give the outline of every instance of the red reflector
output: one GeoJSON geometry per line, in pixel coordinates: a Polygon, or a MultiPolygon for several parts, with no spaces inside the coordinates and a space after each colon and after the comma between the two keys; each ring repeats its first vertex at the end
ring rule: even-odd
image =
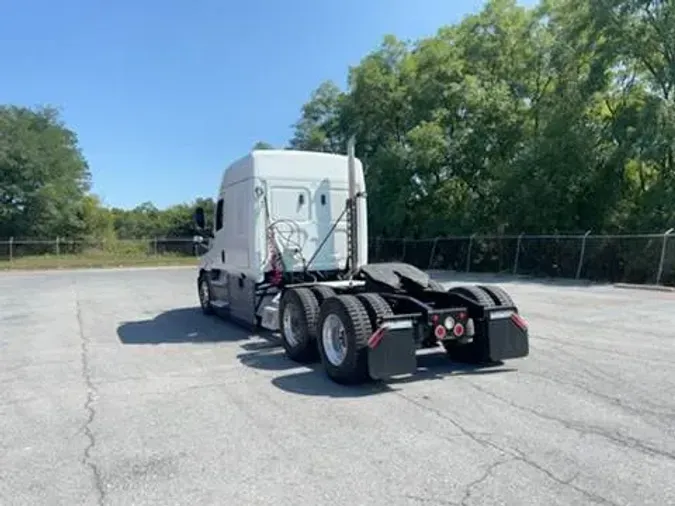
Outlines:
{"type": "Polygon", "coordinates": [[[378,346],[382,340],[385,332],[385,328],[381,327],[380,327],[372,334],[368,341],[368,346],[372,349],[378,346]]]}
{"type": "Polygon", "coordinates": [[[434,325],[438,324],[439,319],[439,315],[437,314],[433,314],[431,318],[432,324],[434,325]]]}
{"type": "Polygon", "coordinates": [[[459,312],[458,319],[463,320],[465,320],[467,315],[466,314],[465,312],[461,312],[460,314],[459,312]]]}
{"type": "Polygon", "coordinates": [[[281,271],[275,268],[272,270],[271,277],[271,283],[274,285],[279,285],[282,280],[282,276],[283,276],[281,271]]]}
{"type": "Polygon", "coordinates": [[[464,334],[465,330],[463,325],[459,323],[458,323],[454,326],[453,331],[454,335],[458,337],[462,336],[464,334]]]}
{"type": "Polygon", "coordinates": [[[435,335],[438,339],[442,339],[446,336],[447,332],[444,326],[442,325],[438,325],[435,329],[434,331],[435,335]]]}
{"type": "Polygon", "coordinates": [[[522,330],[526,330],[528,325],[526,321],[518,314],[514,312],[511,316],[511,319],[514,324],[522,330]]]}

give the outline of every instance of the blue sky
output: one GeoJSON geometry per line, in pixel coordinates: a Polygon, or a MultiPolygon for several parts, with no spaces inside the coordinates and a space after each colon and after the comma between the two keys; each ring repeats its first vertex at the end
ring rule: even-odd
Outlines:
{"type": "Polygon", "coordinates": [[[258,139],[283,147],[291,134],[291,127],[312,90],[326,78],[344,86],[349,65],[355,65],[389,33],[408,40],[434,34],[437,29],[481,8],[482,0],[283,0],[170,0],[117,0],[110,2],[75,0],[6,0],[0,3],[0,57],[4,70],[0,79],[0,102],[27,105],[50,104],[60,107],[67,125],[76,131],[92,172],[93,190],[108,204],[127,208],[149,200],[162,207],[214,194],[226,164],[246,153],[258,139]]]}

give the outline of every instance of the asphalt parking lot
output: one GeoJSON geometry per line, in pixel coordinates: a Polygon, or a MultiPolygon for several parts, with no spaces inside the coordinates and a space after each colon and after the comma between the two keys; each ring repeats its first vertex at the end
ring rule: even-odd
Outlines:
{"type": "Polygon", "coordinates": [[[668,293],[518,281],[500,283],[511,293],[531,326],[531,356],[495,368],[474,369],[449,362],[441,352],[421,355],[419,374],[382,386],[347,388],[332,384],[321,372],[289,362],[271,342],[199,313],[193,269],[162,269],[0,274],[0,505],[17,505],[389,505],[577,505],[582,504],[675,505],[675,293],[668,293]]]}

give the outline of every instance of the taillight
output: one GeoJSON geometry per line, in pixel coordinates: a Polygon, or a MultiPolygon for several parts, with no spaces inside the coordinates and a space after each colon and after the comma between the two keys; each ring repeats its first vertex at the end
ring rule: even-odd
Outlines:
{"type": "Polygon", "coordinates": [[[460,337],[464,335],[465,330],[464,326],[460,323],[458,323],[454,326],[453,330],[453,334],[457,337],[460,337]]]}
{"type": "Polygon", "coordinates": [[[442,325],[439,325],[435,327],[434,333],[437,339],[443,339],[447,336],[447,332],[446,328],[442,325]]]}
{"type": "Polygon", "coordinates": [[[511,319],[514,324],[522,330],[527,330],[527,323],[518,313],[514,313],[511,315],[511,319]]]}

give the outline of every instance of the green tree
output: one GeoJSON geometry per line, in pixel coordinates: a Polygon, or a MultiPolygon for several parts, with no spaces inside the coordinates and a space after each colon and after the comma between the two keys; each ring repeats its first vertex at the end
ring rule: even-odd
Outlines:
{"type": "Polygon", "coordinates": [[[262,141],[257,141],[259,142],[256,142],[252,149],[253,150],[271,150],[275,149],[274,146],[266,142],[262,141]]]}
{"type": "Polygon", "coordinates": [[[76,134],[64,125],[56,109],[49,107],[33,109],[16,106],[0,106],[0,236],[30,237],[75,236],[84,232],[88,226],[83,220],[84,199],[90,187],[90,176],[88,166],[79,148],[76,134]]]}
{"type": "Polygon", "coordinates": [[[414,236],[479,232],[521,232],[655,230],[670,227],[675,219],[675,169],[672,162],[675,145],[675,17],[672,3],[655,0],[546,0],[532,9],[521,6],[513,0],[489,0],[480,12],[466,17],[457,25],[441,27],[436,35],[410,44],[387,35],[380,46],[349,71],[348,88],[343,91],[330,82],[322,83],[303,106],[290,147],[323,151],[343,151],[347,135],[357,134],[357,155],[363,160],[369,192],[370,229],[374,235],[414,236]]]}
{"type": "Polygon", "coordinates": [[[332,81],[325,81],[312,94],[309,101],[303,106],[300,120],[294,125],[295,133],[289,144],[291,149],[330,152],[339,152],[345,139],[341,131],[340,119],[342,94],[337,86],[332,81]]]}
{"type": "Polygon", "coordinates": [[[115,240],[117,236],[114,225],[115,225],[113,213],[101,203],[100,199],[94,195],[86,195],[82,201],[78,216],[84,228],[80,232],[82,238],[92,241],[102,239],[109,241],[115,240]]]}
{"type": "MultiPolygon", "coordinates": [[[[675,222],[675,3],[658,0],[544,0],[535,7],[525,8],[513,0],[488,0],[482,9],[453,25],[440,27],[435,36],[407,42],[390,35],[348,72],[347,87],[343,90],[330,80],[319,84],[302,107],[287,149],[344,153],[348,136],[357,135],[357,155],[363,161],[368,188],[370,232],[376,236],[416,237],[479,232],[540,233],[582,231],[662,231],[675,222]]],[[[192,215],[197,204],[205,208],[207,217],[213,217],[213,199],[201,199],[159,210],[149,201],[129,210],[106,208],[89,190],[89,170],[73,132],[66,128],[55,109],[5,106],[0,107],[0,236],[60,236],[98,238],[184,237],[193,235],[192,215]]],[[[270,144],[260,141],[252,149],[275,149],[270,144]]]]}

